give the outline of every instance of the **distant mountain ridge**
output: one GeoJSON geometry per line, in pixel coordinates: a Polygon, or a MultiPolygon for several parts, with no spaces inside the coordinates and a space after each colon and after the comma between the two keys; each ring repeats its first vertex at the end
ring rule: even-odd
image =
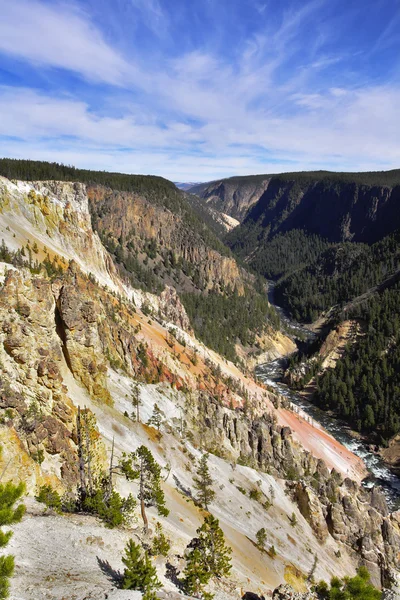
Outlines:
{"type": "Polygon", "coordinates": [[[200,185],[198,182],[174,182],[175,186],[179,189],[184,191],[188,191],[190,189],[195,186],[200,185]]]}
{"type": "Polygon", "coordinates": [[[312,172],[297,172],[278,174],[268,174],[240,176],[217,180],[193,186],[188,192],[197,195],[213,208],[242,221],[247,217],[249,210],[257,204],[268,190],[268,195],[262,199],[273,198],[278,192],[279,186],[286,186],[292,201],[296,193],[296,186],[300,186],[301,190],[309,189],[316,185],[323,186],[325,190],[346,184],[362,187],[388,187],[392,188],[400,185],[400,169],[387,171],[365,172],[354,173],[346,172],[316,171],[312,172]]]}
{"type": "Polygon", "coordinates": [[[204,200],[207,206],[212,209],[229,216],[241,222],[244,218],[249,210],[260,198],[268,186],[270,176],[243,177],[237,177],[223,180],[219,180],[194,186],[188,190],[190,194],[195,194],[204,200]]]}

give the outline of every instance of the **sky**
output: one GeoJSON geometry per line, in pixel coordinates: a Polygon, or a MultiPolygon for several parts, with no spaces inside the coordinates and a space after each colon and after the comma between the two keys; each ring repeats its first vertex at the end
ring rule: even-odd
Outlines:
{"type": "Polygon", "coordinates": [[[321,169],[346,171],[400,168],[400,0],[87,0],[59,2],[54,0],[0,0],[0,156],[55,161],[84,168],[160,175],[177,182],[204,181],[235,175],[321,169]]]}

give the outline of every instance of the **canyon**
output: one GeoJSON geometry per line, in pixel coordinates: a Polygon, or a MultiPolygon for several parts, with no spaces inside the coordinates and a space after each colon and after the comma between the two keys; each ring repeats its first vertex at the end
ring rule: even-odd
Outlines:
{"type": "MultiPolygon", "coordinates": [[[[145,444],[169,474],[163,485],[170,516],[160,517],[149,507],[151,532],[159,520],[173,543],[168,561],[160,557],[154,561],[163,587],[159,597],[183,597],[166,572],[167,561],[179,572],[183,568],[185,548],[205,514],[194,502],[193,470],[203,452],[207,452],[216,495],[211,507],[233,551],[232,576],[210,584],[216,599],[240,598],[246,591],[267,595],[286,580],[302,594],[317,555],[315,580],[353,574],[361,564],[367,567],[376,586],[388,587],[396,582],[400,549],[400,514],[389,510],[379,488],[366,489],[360,484],[367,473],[363,462],[300,411],[295,412],[281,395],[252,377],[253,366],[295,351],[294,339],[271,324],[258,332],[259,356],[253,357],[238,343],[242,364],[234,364],[198,339],[180,295],[183,290],[206,295],[212,287],[217,294],[234,285],[239,296],[255,277],[213,238],[205,227],[188,230],[186,217],[151,201],[151,193],[118,190],[103,184],[74,181],[23,181],[0,177],[0,235],[11,256],[0,264],[0,363],[1,465],[6,478],[27,483],[27,514],[15,530],[9,549],[16,556],[17,570],[11,585],[12,599],[46,597],[134,598],[134,593],[116,589],[110,578],[110,570],[122,569],[120,557],[129,536],[146,544],[146,537],[136,520],[127,528],[109,530],[92,515],[58,515],[33,499],[41,485],[50,484],[62,494],[79,484],[79,462],[76,423],[78,408],[89,412],[96,424],[95,469],[106,470],[112,450],[118,456],[145,444]],[[115,250],[118,244],[150,271],[157,270],[161,289],[150,291],[134,283],[115,250]],[[172,253],[176,262],[193,264],[196,269],[175,280],[162,257],[172,253]],[[277,556],[262,553],[256,546],[256,532],[264,526],[277,556]],[[138,383],[141,402],[141,422],[132,420],[131,383],[138,383]],[[164,416],[160,431],[147,424],[157,403],[164,416]],[[150,240],[156,243],[155,251],[145,254],[150,240]],[[24,257],[14,255],[24,247],[24,257]]],[[[116,477],[115,486],[124,497],[138,485],[116,477]]],[[[230,211],[242,219],[243,206],[230,211]]]]}

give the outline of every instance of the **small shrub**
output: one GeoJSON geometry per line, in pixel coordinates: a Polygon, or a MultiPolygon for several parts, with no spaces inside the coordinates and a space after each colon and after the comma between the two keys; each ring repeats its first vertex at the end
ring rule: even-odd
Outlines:
{"type": "Polygon", "coordinates": [[[262,494],[260,490],[261,489],[254,488],[250,490],[249,495],[250,498],[258,502],[260,501],[262,494]]]}
{"type": "Polygon", "coordinates": [[[61,498],[58,492],[52,488],[52,487],[49,483],[48,485],[44,485],[39,488],[39,492],[35,499],[39,502],[43,503],[49,508],[51,508],[60,513],[62,509],[62,503],[61,498]]]}
{"type": "Polygon", "coordinates": [[[169,538],[163,533],[161,524],[158,521],[156,525],[156,530],[152,545],[149,553],[154,556],[161,555],[167,557],[171,547],[171,542],[169,538]]]}
{"type": "Polygon", "coordinates": [[[257,546],[260,551],[264,551],[267,538],[267,534],[265,528],[260,528],[256,533],[257,546]]]}

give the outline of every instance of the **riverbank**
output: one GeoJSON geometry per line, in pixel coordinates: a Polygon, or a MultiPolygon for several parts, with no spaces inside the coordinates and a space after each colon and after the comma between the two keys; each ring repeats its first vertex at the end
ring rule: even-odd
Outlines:
{"type": "MultiPolygon", "coordinates": [[[[299,430],[294,433],[294,437],[306,448],[312,451],[313,441],[313,428],[319,428],[318,436],[323,436],[323,432],[338,445],[332,450],[327,450],[324,459],[331,468],[333,460],[339,461],[345,469],[349,468],[349,476],[361,481],[366,488],[375,485],[381,486],[390,508],[395,510],[400,504],[400,436],[390,444],[388,449],[381,449],[377,452],[371,448],[371,441],[363,439],[360,435],[350,429],[348,425],[336,419],[334,415],[318,408],[309,400],[310,388],[306,394],[292,390],[283,380],[283,375],[287,363],[288,355],[259,366],[255,370],[256,376],[265,384],[271,387],[288,401],[293,409],[286,415],[285,420],[289,427],[299,430]],[[299,417],[311,425],[311,430],[300,423],[299,428],[299,417]],[[356,466],[358,461],[362,462],[360,467],[356,466]],[[346,467],[347,461],[350,466],[346,467]]],[[[286,329],[300,333],[299,339],[303,345],[305,339],[311,342],[316,338],[315,330],[292,321],[282,308],[274,304],[274,283],[270,282],[268,296],[270,301],[278,311],[286,329]]],[[[344,330],[338,338],[347,338],[344,330]]]]}

